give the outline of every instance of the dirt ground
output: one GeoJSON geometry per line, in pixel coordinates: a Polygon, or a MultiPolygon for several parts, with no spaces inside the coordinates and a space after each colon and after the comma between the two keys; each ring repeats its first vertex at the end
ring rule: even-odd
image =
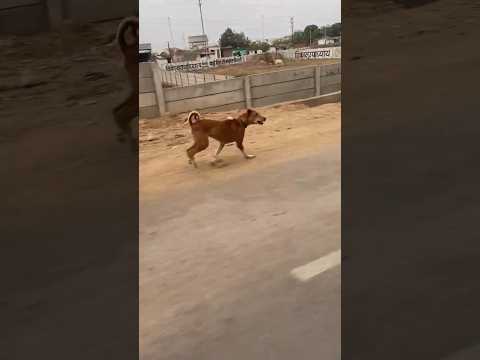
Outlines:
{"type": "Polygon", "coordinates": [[[228,75],[238,77],[248,75],[257,74],[280,70],[312,65],[327,65],[341,62],[340,59],[324,59],[320,60],[284,60],[284,65],[273,65],[256,61],[251,61],[239,64],[218,67],[211,70],[210,72],[219,75],[228,75]]]}
{"type": "MultiPolygon", "coordinates": [[[[340,268],[336,267],[305,284],[297,283],[289,274],[293,268],[310,262],[340,248],[340,102],[315,106],[309,101],[310,106],[303,104],[286,104],[256,109],[267,117],[265,125],[248,127],[244,143],[248,152],[258,156],[246,161],[235,146],[227,146],[220,156],[227,166],[215,168],[209,164],[216,149],[215,141],[197,158],[198,170],[189,165],[185,152],[191,141],[188,125],[183,125],[184,116],[142,122],[140,128],[140,245],[139,284],[140,316],[139,321],[140,359],[145,360],[224,360],[260,360],[269,359],[288,360],[296,358],[329,360],[340,359],[340,268]]],[[[222,120],[234,112],[222,112],[203,116],[222,120]]]]}
{"type": "Polygon", "coordinates": [[[125,90],[121,85],[126,76],[123,69],[121,54],[113,42],[118,21],[112,21],[96,24],[71,26],[58,33],[44,33],[31,36],[0,36],[0,45],[5,49],[2,53],[2,65],[0,69],[0,114],[2,118],[1,133],[4,140],[11,140],[35,129],[63,126],[67,124],[74,124],[74,126],[99,124],[94,119],[98,113],[98,106],[105,104],[113,104],[120,101],[125,90]],[[85,106],[92,111],[85,111],[85,106]]]}
{"type": "MultiPolygon", "coordinates": [[[[207,181],[224,180],[232,176],[254,171],[267,165],[313,152],[321,148],[323,144],[338,143],[340,138],[340,126],[341,104],[335,103],[312,107],[302,104],[290,104],[273,106],[256,109],[268,118],[264,126],[252,126],[247,129],[244,145],[247,151],[256,155],[256,159],[245,161],[234,145],[226,146],[221,155],[224,160],[224,167],[211,167],[210,162],[217,147],[216,140],[211,140],[209,148],[196,156],[199,168],[195,170],[188,164],[185,152],[192,142],[189,126],[183,124],[185,114],[151,120],[140,120],[140,185],[142,196],[147,196],[150,192],[155,193],[170,190],[184,185],[207,181]]],[[[211,119],[224,119],[230,115],[234,116],[239,113],[233,111],[202,115],[211,119]]]]}

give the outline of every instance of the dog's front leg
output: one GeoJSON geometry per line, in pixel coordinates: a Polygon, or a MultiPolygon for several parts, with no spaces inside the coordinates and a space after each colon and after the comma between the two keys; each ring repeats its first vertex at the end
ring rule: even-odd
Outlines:
{"type": "Polygon", "coordinates": [[[213,160],[212,164],[216,164],[218,162],[222,161],[219,157],[219,155],[223,149],[225,144],[224,143],[220,143],[218,148],[214,156],[214,160],[213,160]]]}
{"type": "Polygon", "coordinates": [[[242,153],[245,159],[252,159],[256,157],[255,155],[250,155],[245,152],[244,148],[243,143],[239,142],[237,142],[237,146],[242,153]]]}

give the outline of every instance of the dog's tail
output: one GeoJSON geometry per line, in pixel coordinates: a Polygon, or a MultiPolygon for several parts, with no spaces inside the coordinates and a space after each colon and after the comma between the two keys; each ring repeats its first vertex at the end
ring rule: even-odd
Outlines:
{"type": "Polygon", "coordinates": [[[118,45],[123,53],[125,53],[125,49],[129,46],[133,45],[138,44],[139,20],[137,16],[131,16],[133,17],[128,17],[122,20],[118,26],[117,30],[116,39],[118,45]],[[127,43],[127,36],[130,32],[131,42],[133,43],[127,43]]]}
{"type": "Polygon", "coordinates": [[[185,120],[184,123],[188,122],[190,126],[195,123],[199,121],[200,119],[200,115],[198,111],[191,111],[185,120]]]}

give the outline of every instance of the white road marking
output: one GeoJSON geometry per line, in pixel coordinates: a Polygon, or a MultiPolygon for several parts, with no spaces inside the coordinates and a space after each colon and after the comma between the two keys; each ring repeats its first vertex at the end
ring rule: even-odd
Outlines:
{"type": "Polygon", "coordinates": [[[341,249],[336,251],[332,252],[327,255],[320,258],[304,265],[293,269],[290,273],[293,277],[300,281],[305,282],[318,275],[324,272],[341,264],[341,249]]]}

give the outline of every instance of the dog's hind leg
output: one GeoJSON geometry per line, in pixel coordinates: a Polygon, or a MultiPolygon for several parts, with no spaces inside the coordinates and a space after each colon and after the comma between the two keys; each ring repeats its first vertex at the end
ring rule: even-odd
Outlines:
{"type": "Polygon", "coordinates": [[[187,155],[189,159],[189,163],[193,165],[196,169],[197,165],[194,158],[195,154],[204,150],[208,147],[209,143],[208,136],[199,136],[195,138],[195,142],[191,147],[187,149],[187,155]]]}
{"type": "Polygon", "coordinates": [[[238,148],[242,153],[245,159],[252,159],[256,157],[255,155],[250,155],[245,152],[244,147],[242,142],[238,142],[236,143],[238,148]]]}
{"type": "Polygon", "coordinates": [[[219,158],[219,155],[223,149],[225,145],[225,143],[220,143],[218,148],[214,156],[214,160],[210,163],[213,165],[217,164],[219,162],[223,161],[223,160],[219,158]]]}
{"type": "Polygon", "coordinates": [[[113,110],[115,121],[119,130],[118,137],[119,141],[123,142],[127,139],[129,140],[131,147],[134,152],[138,151],[138,142],[132,131],[131,124],[132,120],[138,116],[138,96],[133,93],[113,110]]]}

